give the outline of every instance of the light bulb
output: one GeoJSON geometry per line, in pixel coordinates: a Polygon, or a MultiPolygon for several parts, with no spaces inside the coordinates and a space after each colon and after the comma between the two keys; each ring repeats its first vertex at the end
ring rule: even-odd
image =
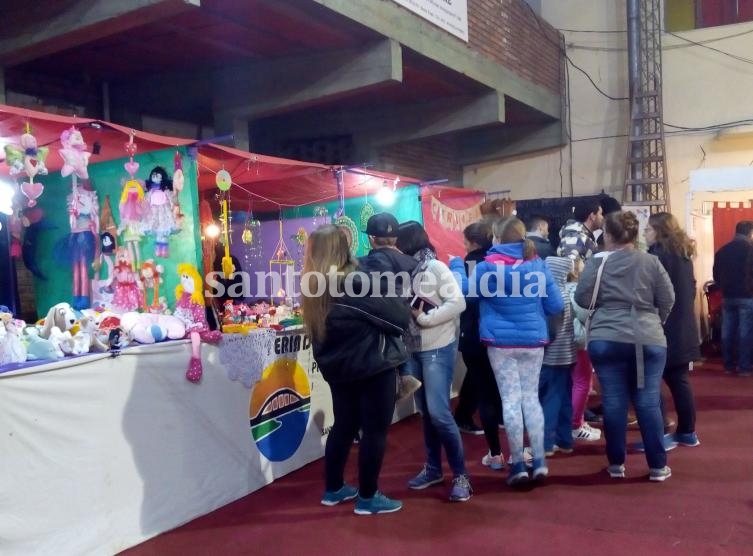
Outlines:
{"type": "Polygon", "coordinates": [[[375,196],[376,200],[379,204],[383,206],[388,207],[393,205],[395,201],[395,193],[393,189],[385,184],[378,191],[375,196]]]}
{"type": "Polygon", "coordinates": [[[205,235],[209,238],[213,239],[219,237],[221,232],[220,227],[216,224],[212,223],[205,227],[205,235]]]}

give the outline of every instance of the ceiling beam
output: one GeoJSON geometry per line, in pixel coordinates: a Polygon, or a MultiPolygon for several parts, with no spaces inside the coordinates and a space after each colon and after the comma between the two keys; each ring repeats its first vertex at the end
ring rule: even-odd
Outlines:
{"type": "Polygon", "coordinates": [[[457,72],[461,73],[490,88],[522,102],[549,116],[557,118],[561,118],[561,106],[560,95],[517,75],[502,65],[469,49],[467,45],[426,21],[404,9],[394,2],[387,1],[375,2],[371,0],[312,0],[317,3],[398,42],[402,45],[457,72]]]}
{"type": "Polygon", "coordinates": [[[255,119],[309,107],[382,85],[401,82],[403,77],[402,52],[399,43],[386,39],[364,47],[281,59],[265,60],[223,69],[215,73],[213,79],[215,95],[213,101],[216,117],[223,120],[243,118],[255,119]]]}
{"type": "Polygon", "coordinates": [[[500,126],[477,130],[462,134],[459,139],[459,164],[464,166],[497,160],[526,154],[562,146],[568,143],[564,127],[559,119],[554,122],[513,126],[500,126]]]}
{"type": "Polygon", "coordinates": [[[504,97],[494,91],[474,96],[466,95],[430,101],[400,105],[390,105],[309,111],[254,122],[254,134],[265,147],[273,149],[289,137],[320,137],[346,135],[354,135],[360,152],[381,146],[474,129],[505,122],[504,97]]]}
{"type": "Polygon", "coordinates": [[[0,39],[0,65],[13,66],[85,44],[175,15],[200,6],[200,0],[79,0],[72,6],[46,20],[29,21],[16,35],[0,39]]]}

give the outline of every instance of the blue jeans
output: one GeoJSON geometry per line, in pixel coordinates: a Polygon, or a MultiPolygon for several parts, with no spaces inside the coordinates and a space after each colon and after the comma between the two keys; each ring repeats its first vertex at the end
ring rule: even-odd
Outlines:
{"type": "Polygon", "coordinates": [[[414,353],[406,364],[410,374],[423,382],[416,394],[417,406],[423,417],[422,421],[426,454],[427,469],[431,472],[442,473],[441,450],[444,447],[448,462],[454,476],[466,474],[462,441],[450,407],[450,394],[453,378],[457,341],[442,348],[414,353]]]}
{"type": "Polygon", "coordinates": [[[750,373],[753,366],[753,299],[741,298],[725,298],[723,302],[721,339],[723,360],[725,370],[732,371],[736,369],[742,373],[750,373]]]}
{"type": "Polygon", "coordinates": [[[544,447],[547,452],[552,451],[555,444],[563,448],[572,448],[573,444],[572,432],[572,379],[571,375],[574,365],[552,366],[543,364],[541,368],[539,383],[539,398],[544,414],[544,447]]]}
{"type": "Polygon", "coordinates": [[[625,463],[628,404],[632,400],[645,449],[645,456],[650,469],[660,469],[666,465],[667,457],[663,442],[664,428],[660,405],[661,384],[667,351],[665,347],[647,345],[643,346],[645,386],[641,389],[637,389],[637,379],[635,345],[631,343],[597,340],[588,343],[588,352],[601,385],[607,457],[610,465],[619,465],[625,463]]]}

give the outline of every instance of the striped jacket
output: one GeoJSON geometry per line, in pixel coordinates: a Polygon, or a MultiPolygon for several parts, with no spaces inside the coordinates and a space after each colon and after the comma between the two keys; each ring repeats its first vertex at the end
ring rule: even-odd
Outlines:
{"type": "MultiPolygon", "coordinates": [[[[576,345],[574,339],[573,315],[570,303],[565,302],[562,323],[554,341],[545,348],[543,364],[550,366],[568,366],[574,364],[576,360],[576,345]]],[[[553,256],[546,258],[545,262],[562,294],[563,299],[570,300],[570,291],[575,289],[577,283],[567,283],[567,274],[573,270],[573,260],[568,257],[557,257],[553,256]]]]}

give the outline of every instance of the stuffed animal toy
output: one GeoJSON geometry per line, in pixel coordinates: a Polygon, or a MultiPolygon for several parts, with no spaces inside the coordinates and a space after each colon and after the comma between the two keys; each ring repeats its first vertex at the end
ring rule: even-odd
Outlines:
{"type": "Polygon", "coordinates": [[[24,330],[27,340],[26,346],[27,354],[26,361],[46,360],[57,360],[59,357],[58,352],[52,342],[39,336],[39,331],[36,327],[28,326],[24,330]]]}
{"type": "Polygon", "coordinates": [[[24,362],[27,356],[26,348],[21,341],[20,336],[25,323],[19,320],[14,320],[11,313],[2,311],[0,314],[0,365],[24,362]]]}
{"type": "Polygon", "coordinates": [[[123,330],[128,337],[142,344],[149,344],[166,340],[183,339],[186,335],[186,327],[183,321],[173,316],[150,313],[127,312],[121,316],[120,325],[123,330]]]}
{"type": "Polygon", "coordinates": [[[178,264],[177,270],[181,281],[176,288],[176,308],[173,315],[183,321],[186,327],[186,337],[190,337],[192,344],[192,353],[186,375],[187,380],[196,383],[200,381],[203,373],[200,344],[202,340],[208,342],[218,342],[221,337],[221,332],[210,330],[206,317],[203,293],[204,285],[200,274],[194,266],[186,263],[178,264]]]}
{"type": "Polygon", "coordinates": [[[49,339],[52,333],[53,328],[57,328],[60,332],[70,331],[76,322],[77,318],[71,306],[67,303],[58,303],[49,309],[42,328],[39,335],[45,339],[49,339]]]}
{"type": "Polygon", "coordinates": [[[80,131],[73,126],[62,132],[60,139],[61,145],[64,147],[58,151],[64,162],[60,172],[63,177],[67,177],[72,174],[77,177],[83,179],[88,179],[88,164],[91,153],[86,151],[87,146],[80,131]]]}
{"type": "Polygon", "coordinates": [[[169,246],[168,239],[170,235],[176,231],[173,196],[173,183],[164,168],[158,166],[153,168],[145,185],[147,190],[146,219],[144,226],[145,231],[155,237],[155,256],[159,258],[169,258],[169,246]]]}
{"type": "Polygon", "coordinates": [[[130,252],[124,247],[119,247],[116,252],[116,263],[113,274],[114,280],[114,293],[112,301],[113,310],[117,312],[126,312],[133,311],[139,308],[143,305],[143,297],[142,284],[138,281],[138,277],[132,266],[131,260],[129,258],[130,252]]]}
{"type": "Polygon", "coordinates": [[[101,353],[108,351],[108,346],[101,341],[98,336],[98,324],[96,318],[87,316],[83,316],[79,322],[79,331],[73,337],[74,347],[72,353],[76,355],[93,352],[101,353]]]}

